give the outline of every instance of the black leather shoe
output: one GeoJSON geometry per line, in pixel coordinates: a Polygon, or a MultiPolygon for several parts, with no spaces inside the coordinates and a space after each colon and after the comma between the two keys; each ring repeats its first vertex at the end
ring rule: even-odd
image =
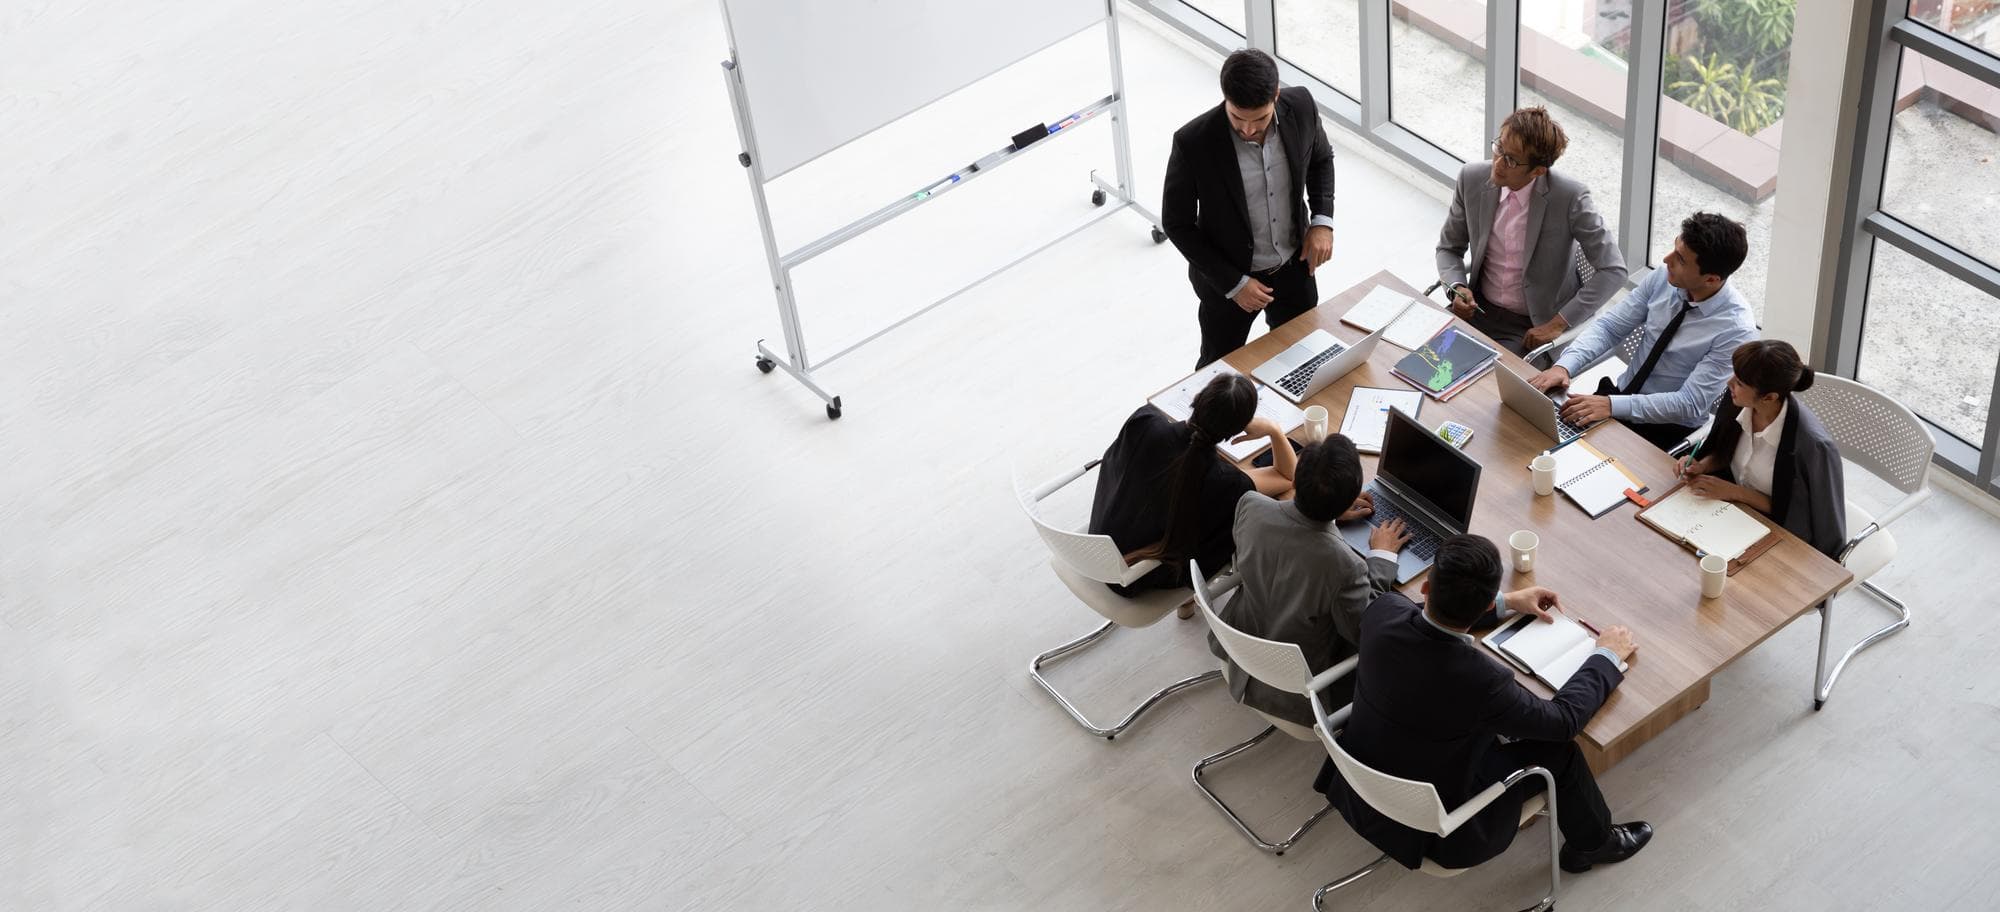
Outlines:
{"type": "Polygon", "coordinates": [[[1595,865],[1616,863],[1627,859],[1638,853],[1651,839],[1653,832],[1649,824],[1642,821],[1613,825],[1610,837],[1602,846],[1590,851],[1580,851],[1566,845],[1560,850],[1559,863],[1562,870],[1573,874],[1588,871],[1595,865]]]}

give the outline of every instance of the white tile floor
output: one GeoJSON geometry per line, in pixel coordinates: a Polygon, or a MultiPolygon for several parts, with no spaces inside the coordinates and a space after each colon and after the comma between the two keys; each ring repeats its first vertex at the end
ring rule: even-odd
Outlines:
{"type": "MultiPolygon", "coordinates": [[[[1007,489],[1010,465],[1032,475],[1094,455],[1128,409],[1191,362],[1196,334],[1180,258],[1122,213],[837,363],[824,375],[849,404],[838,424],[793,383],[753,372],[750,343],[777,331],[716,62],[725,52],[716,4],[697,1],[343,3],[25,6],[0,16],[0,366],[0,665],[0,908],[30,910],[1018,909],[1301,908],[1314,885],[1371,854],[1336,822],[1281,860],[1253,853],[1185,782],[1189,762],[1258,728],[1217,689],[1173,700],[1115,744],[1086,739],[1024,677],[1027,657],[1092,625],[1051,576],[1007,489]]],[[[1660,827],[1655,845],[1629,864],[1571,879],[1566,908],[1994,908],[1995,752],[2000,746],[1988,586],[1969,567],[2000,538],[2000,521],[1946,496],[1903,521],[1904,556],[1884,576],[1919,604],[1919,625],[1859,661],[1824,714],[1809,712],[1812,624],[1790,628],[1717,678],[1712,703],[1605,778],[1613,805],[1660,827]]],[[[1027,160],[812,268],[807,319],[823,352],[1088,212],[1084,171],[1110,163],[1102,129],[1027,160]]],[[[826,162],[827,175],[779,187],[788,231],[802,236],[905,189],[991,108],[957,101],[826,162]]],[[[1341,157],[1340,228],[1329,291],[1385,267],[1421,281],[1441,202],[1352,152],[1341,157]]],[[[1140,187],[1155,195],[1168,130],[1212,101],[1213,61],[1137,23],[1126,28],[1140,187]]],[[[1053,674],[1101,711],[1207,662],[1194,626],[1172,623],[1114,640],[1053,674]]],[[[1497,863],[1446,883],[1391,872],[1345,898],[1355,908],[1512,907],[1538,894],[1536,860],[1527,841],[1497,863]]],[[[1291,743],[1218,772],[1219,786],[1265,821],[1305,811],[1314,751],[1291,743]]],[[[1000,87],[1064,99],[1080,84],[1059,51],[1050,72],[1010,74],[1000,87]]],[[[1854,601],[1839,628],[1845,639],[1875,610],[1854,601]]]]}

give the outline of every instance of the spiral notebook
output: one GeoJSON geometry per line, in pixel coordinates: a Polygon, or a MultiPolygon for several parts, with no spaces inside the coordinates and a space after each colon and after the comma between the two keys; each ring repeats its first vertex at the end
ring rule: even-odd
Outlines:
{"type": "Polygon", "coordinates": [[[1683,483],[1638,514],[1639,518],[1676,542],[1699,553],[1716,554],[1728,560],[1731,575],[1776,544],[1780,538],[1768,522],[1732,502],[1701,498],[1683,483]]]}
{"type": "Polygon", "coordinates": [[[1551,451],[1557,463],[1555,471],[1556,488],[1594,518],[1602,516],[1626,501],[1625,492],[1628,488],[1641,494],[1648,488],[1615,458],[1606,455],[1597,449],[1587,440],[1579,440],[1551,451]]]}

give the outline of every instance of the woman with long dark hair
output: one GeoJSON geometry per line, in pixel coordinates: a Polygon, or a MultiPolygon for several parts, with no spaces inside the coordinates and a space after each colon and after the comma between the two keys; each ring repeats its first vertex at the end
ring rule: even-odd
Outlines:
{"type": "Polygon", "coordinates": [[[1178,422],[1150,403],[1132,413],[1102,459],[1088,531],[1109,535],[1126,554],[1128,562],[1157,558],[1161,566],[1127,587],[1111,586],[1118,593],[1187,586],[1190,557],[1212,572],[1229,563],[1234,552],[1231,530],[1237,499],[1254,489],[1275,497],[1289,491],[1297,457],[1282,430],[1269,420],[1255,417],[1257,394],[1254,382],[1239,373],[1223,373],[1212,380],[1194,397],[1190,419],[1178,422]],[[1243,470],[1217,452],[1216,444],[1256,436],[1270,438],[1274,465],[1243,470]]]}
{"type": "Polygon", "coordinates": [[[1809,389],[1815,376],[1790,343],[1760,339],[1739,346],[1732,354],[1733,373],[1724,396],[1718,403],[1710,431],[1681,466],[1689,487],[1700,496],[1734,502],[1765,514],[1824,553],[1837,558],[1846,541],[1843,468],[1838,449],[1816,415],[1792,393],[1809,389]]]}

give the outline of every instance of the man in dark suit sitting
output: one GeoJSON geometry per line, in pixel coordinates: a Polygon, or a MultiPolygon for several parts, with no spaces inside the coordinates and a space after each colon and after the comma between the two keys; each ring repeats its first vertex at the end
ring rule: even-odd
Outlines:
{"type": "MultiPolygon", "coordinates": [[[[1499,594],[1503,565],[1494,544],[1481,536],[1459,535],[1443,543],[1423,587],[1427,603],[1421,608],[1398,592],[1384,593],[1372,602],[1362,618],[1352,713],[1338,740],[1356,760],[1383,773],[1433,784],[1445,808],[1454,808],[1518,769],[1540,765],[1556,779],[1558,824],[1566,840],[1560,856],[1561,869],[1573,873],[1632,857],[1651,839],[1651,827],[1643,821],[1616,825],[1574,739],[1622,679],[1621,665],[1636,648],[1626,627],[1609,627],[1598,639],[1598,648],[1552,700],[1536,697],[1475,643],[1468,630],[1523,611],[1543,617],[1560,606],[1555,593],[1540,587],[1499,594]]],[[[1350,789],[1329,761],[1316,783],[1360,835],[1410,869],[1427,857],[1447,868],[1472,867],[1502,853],[1514,838],[1523,802],[1545,786],[1540,776],[1525,778],[1446,838],[1408,828],[1377,812],[1350,789]]]]}
{"type": "Polygon", "coordinates": [[[1197,366],[1205,365],[1243,345],[1259,311],[1272,329],[1317,305],[1316,269],[1330,258],[1333,240],[1334,156],[1311,94],[1303,87],[1280,88],[1277,63],[1262,51],[1247,49],[1230,54],[1220,69],[1224,102],[1190,120],[1175,133],[1165,175],[1161,216],[1163,229],[1189,263],[1189,277],[1200,302],[1198,314],[1202,340],[1197,366]]]}

